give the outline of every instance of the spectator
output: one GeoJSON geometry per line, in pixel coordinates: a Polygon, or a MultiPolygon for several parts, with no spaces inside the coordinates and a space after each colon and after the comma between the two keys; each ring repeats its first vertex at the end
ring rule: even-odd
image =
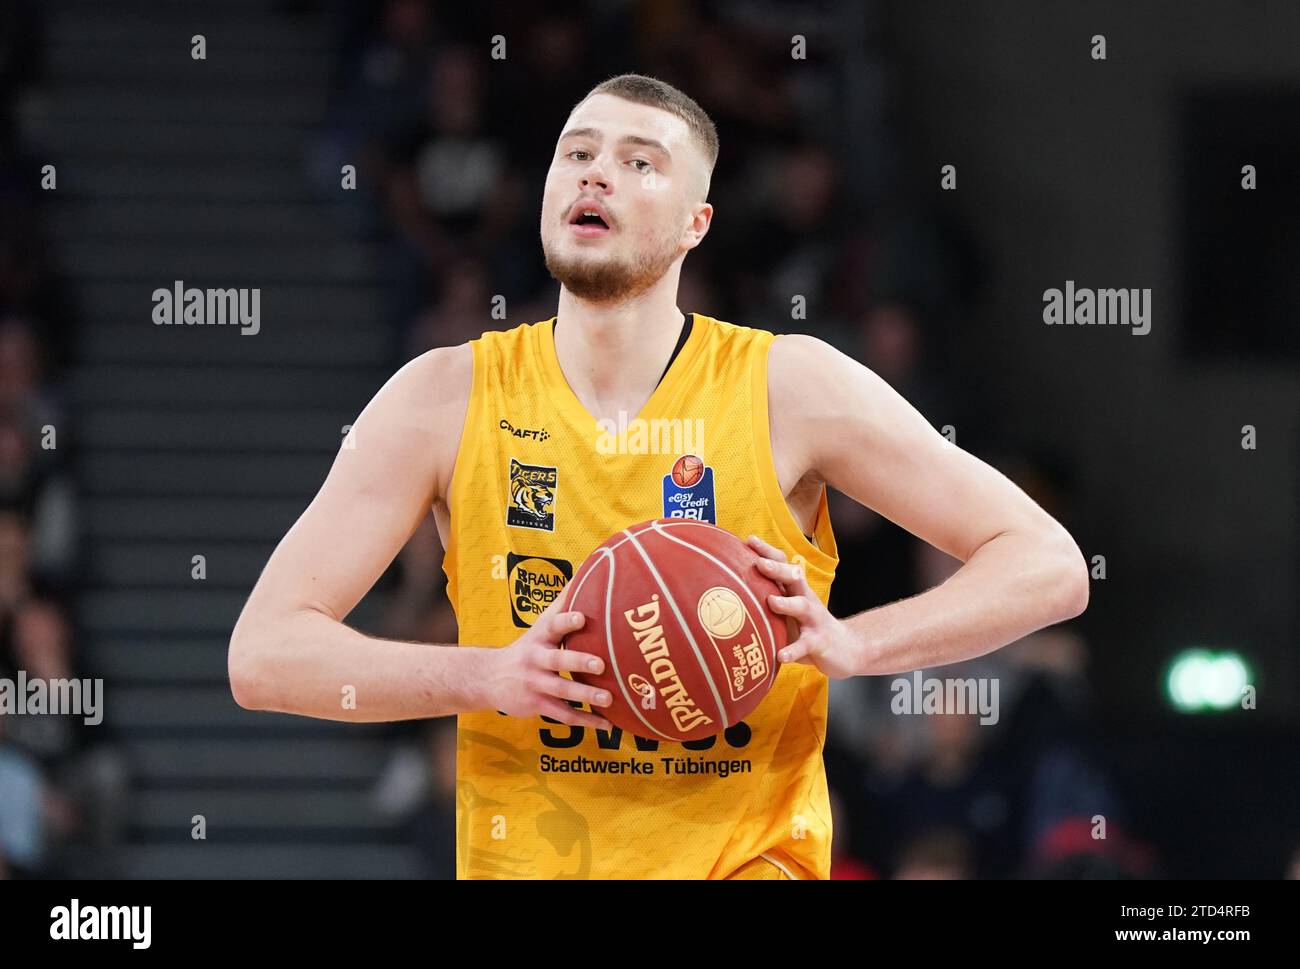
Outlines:
{"type": "Polygon", "coordinates": [[[36,761],[9,741],[6,735],[6,715],[0,712],[0,879],[33,877],[39,873],[44,863],[47,822],[43,802],[46,792],[36,761]]]}
{"type": "Polygon", "coordinates": [[[30,524],[30,569],[36,578],[57,588],[67,589],[74,573],[76,553],[75,505],[71,480],[53,461],[43,461],[31,428],[12,407],[0,407],[0,507],[17,512],[30,524]]]}

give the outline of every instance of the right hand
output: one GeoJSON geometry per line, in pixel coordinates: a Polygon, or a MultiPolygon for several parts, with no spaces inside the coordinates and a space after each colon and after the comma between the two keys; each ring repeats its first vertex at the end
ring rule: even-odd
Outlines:
{"type": "Polygon", "coordinates": [[[573,708],[566,699],[588,704],[593,708],[611,705],[612,698],[607,690],[583,685],[559,675],[561,671],[601,674],[605,662],[595,655],[559,648],[563,638],[584,626],[585,617],[582,613],[561,610],[566,596],[558,596],[526,632],[510,646],[490,651],[487,660],[487,696],[491,707],[511,716],[528,717],[543,715],[567,725],[612,729],[612,725],[603,717],[573,708]]]}

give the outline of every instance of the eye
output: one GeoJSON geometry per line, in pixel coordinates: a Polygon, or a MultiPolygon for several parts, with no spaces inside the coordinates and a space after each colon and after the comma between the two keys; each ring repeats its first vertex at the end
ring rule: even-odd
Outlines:
{"type": "MultiPolygon", "coordinates": [[[[576,155],[589,155],[590,152],[580,149],[569,152],[567,157],[572,158],[576,155]]],[[[574,159],[581,161],[587,159],[574,159]]]]}
{"type": "Polygon", "coordinates": [[[642,164],[646,166],[646,168],[640,168],[637,170],[643,172],[654,169],[654,165],[647,160],[638,158],[639,159],[632,159],[631,164],[635,165],[642,164]]]}

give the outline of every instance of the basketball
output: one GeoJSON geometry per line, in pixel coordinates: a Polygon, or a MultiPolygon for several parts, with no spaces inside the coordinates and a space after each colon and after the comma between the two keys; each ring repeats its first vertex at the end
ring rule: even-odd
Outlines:
{"type": "Polygon", "coordinates": [[[603,657],[606,669],[599,675],[574,672],[574,680],[609,691],[615,702],[598,710],[608,721],[638,736],[676,742],[695,740],[718,734],[753,711],[774,683],[778,668],[777,653],[791,638],[785,619],[768,609],[766,597],[783,591],[755,568],[758,554],[730,532],[711,524],[674,518],[662,518],[629,527],[606,540],[582,564],[567,587],[564,610],[584,613],[585,627],[566,637],[564,647],[603,657]]]}
{"type": "Polygon", "coordinates": [[[702,459],[695,455],[684,455],[675,462],[671,472],[674,483],[681,487],[688,487],[695,484],[703,474],[704,464],[702,459]]]}

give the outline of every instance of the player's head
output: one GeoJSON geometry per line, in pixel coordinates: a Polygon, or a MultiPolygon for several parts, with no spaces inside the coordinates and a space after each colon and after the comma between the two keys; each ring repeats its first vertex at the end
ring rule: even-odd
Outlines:
{"type": "Polygon", "coordinates": [[[624,300],[645,291],[680,263],[686,252],[698,245],[707,231],[713,210],[706,200],[719,147],[714,123],[695,101],[671,85],[643,75],[620,75],[598,85],[573,109],[559,137],[546,181],[541,216],[541,236],[548,271],[568,290],[579,298],[600,302],[624,300]],[[580,216],[584,207],[599,212],[599,222],[580,216]]]}

